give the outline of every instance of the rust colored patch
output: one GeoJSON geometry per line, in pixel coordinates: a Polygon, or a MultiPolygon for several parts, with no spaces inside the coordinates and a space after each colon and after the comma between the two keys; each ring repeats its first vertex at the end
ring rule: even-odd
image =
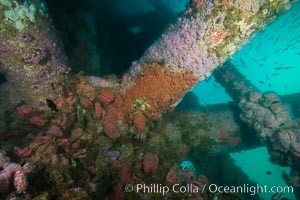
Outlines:
{"type": "Polygon", "coordinates": [[[95,102],[94,107],[95,107],[95,111],[97,119],[103,118],[106,114],[106,111],[104,110],[99,102],[95,102]]]}
{"type": "Polygon", "coordinates": [[[92,102],[87,98],[82,97],[81,99],[80,97],[80,103],[84,108],[88,108],[92,106],[92,102]]]}
{"type": "Polygon", "coordinates": [[[105,90],[103,90],[103,92],[102,90],[98,96],[98,98],[102,103],[107,104],[111,103],[114,99],[115,98],[113,93],[109,91],[105,90]]]}
{"type": "Polygon", "coordinates": [[[137,113],[139,114],[135,114],[134,117],[134,124],[136,127],[138,131],[143,131],[145,129],[146,125],[146,120],[143,114],[141,113],[137,113]]]}
{"type": "Polygon", "coordinates": [[[202,6],[204,2],[204,0],[192,0],[191,3],[192,8],[196,8],[194,9],[199,10],[202,6]]]}
{"type": "Polygon", "coordinates": [[[127,140],[129,139],[123,136],[120,136],[118,139],[118,140],[120,144],[124,144],[128,143],[129,140],[127,140]]]}
{"type": "Polygon", "coordinates": [[[47,120],[43,119],[40,115],[36,114],[32,114],[29,119],[32,123],[38,126],[44,126],[46,124],[47,120]]]}
{"type": "Polygon", "coordinates": [[[153,172],[157,170],[158,166],[158,159],[157,155],[156,155],[152,153],[149,152],[145,154],[143,162],[143,169],[146,174],[152,173],[153,172]]]}
{"type": "Polygon", "coordinates": [[[109,138],[114,139],[120,136],[116,126],[112,123],[109,122],[105,124],[104,128],[104,132],[109,138]]]}
{"type": "Polygon", "coordinates": [[[135,113],[142,113],[145,119],[145,122],[153,120],[159,117],[162,112],[168,109],[172,110],[174,106],[173,105],[184,95],[186,91],[190,89],[198,80],[197,76],[190,71],[180,72],[173,72],[165,66],[155,62],[147,65],[142,75],[138,77],[134,80],[134,85],[128,88],[124,94],[116,96],[115,103],[116,107],[123,111],[123,118],[125,122],[134,122],[138,129],[140,129],[145,125],[142,125],[133,121],[140,121],[138,119],[134,119],[135,113]],[[135,105],[138,100],[142,100],[145,105],[135,106],[135,105]],[[138,109],[140,110],[133,110],[138,109]]]}
{"type": "Polygon", "coordinates": [[[208,37],[211,42],[215,45],[219,44],[225,41],[226,38],[230,35],[227,31],[223,30],[222,29],[218,27],[219,28],[213,28],[209,34],[209,36],[208,37]]]}
{"type": "Polygon", "coordinates": [[[88,84],[87,80],[86,80],[79,74],[77,75],[76,76],[77,83],[76,86],[76,91],[77,93],[91,101],[93,101],[95,98],[96,90],[97,89],[92,86],[88,84]]]}

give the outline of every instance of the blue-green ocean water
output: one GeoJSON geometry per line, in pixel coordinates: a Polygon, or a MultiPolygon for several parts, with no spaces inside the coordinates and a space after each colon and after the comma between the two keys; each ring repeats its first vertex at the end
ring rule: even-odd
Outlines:
{"type": "Polygon", "coordinates": [[[271,24],[263,31],[258,33],[252,40],[233,56],[232,61],[245,76],[260,90],[264,92],[267,91],[274,91],[280,95],[296,93],[300,91],[300,83],[299,79],[300,69],[300,2],[294,5],[290,11],[278,18],[275,22],[271,24]],[[263,80],[264,84],[258,82],[263,80]]]}
{"type": "MultiPolygon", "coordinates": [[[[261,186],[265,186],[270,189],[272,187],[276,186],[280,188],[283,187],[287,187],[287,185],[282,178],[282,172],[289,174],[291,169],[288,167],[283,167],[276,165],[270,161],[266,146],[253,149],[234,153],[230,153],[230,157],[234,159],[236,165],[240,167],[249,177],[251,181],[253,181],[261,186]],[[272,174],[267,174],[266,171],[268,171],[272,174]]],[[[259,194],[260,198],[265,199],[271,199],[274,193],[266,192],[260,192],[259,194]]],[[[282,198],[296,199],[293,193],[285,191],[287,192],[282,192],[282,198]]]]}
{"type": "MultiPolygon", "coordinates": [[[[300,69],[300,2],[297,2],[288,12],[279,17],[262,31],[256,34],[254,38],[239,51],[233,55],[231,61],[248,80],[262,92],[269,91],[273,91],[281,95],[296,93],[300,91],[300,83],[299,79],[300,69]]],[[[211,78],[209,82],[204,81],[200,83],[194,88],[193,92],[198,96],[201,105],[227,102],[231,100],[222,87],[211,78]]]]}

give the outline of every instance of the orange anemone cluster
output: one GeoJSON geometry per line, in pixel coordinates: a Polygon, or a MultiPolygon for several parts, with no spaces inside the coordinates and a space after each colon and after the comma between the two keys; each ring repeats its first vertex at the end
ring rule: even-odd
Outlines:
{"type": "Polygon", "coordinates": [[[137,77],[134,81],[134,84],[123,94],[116,97],[115,101],[116,107],[120,108],[123,112],[123,118],[125,122],[133,122],[138,131],[142,131],[145,127],[147,122],[158,118],[161,113],[168,109],[171,110],[174,108],[174,104],[184,95],[186,91],[192,87],[198,80],[197,76],[190,71],[173,72],[164,65],[154,62],[146,65],[142,75],[137,77]],[[137,106],[136,104],[141,104],[137,106]]]}
{"type": "Polygon", "coordinates": [[[219,44],[225,41],[225,40],[230,34],[226,31],[225,31],[220,28],[213,28],[209,34],[209,36],[208,37],[211,42],[215,45],[219,44]]]}

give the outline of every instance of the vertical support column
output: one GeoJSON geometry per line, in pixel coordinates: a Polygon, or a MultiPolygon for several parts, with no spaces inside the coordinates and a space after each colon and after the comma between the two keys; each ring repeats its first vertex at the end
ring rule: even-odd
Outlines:
{"type": "Polygon", "coordinates": [[[0,30],[0,71],[6,75],[9,85],[11,94],[17,98],[21,98],[24,102],[35,106],[39,105],[39,101],[48,98],[52,98],[56,97],[55,88],[56,83],[63,82],[66,74],[69,70],[66,66],[66,58],[62,47],[56,36],[55,28],[51,25],[51,21],[47,14],[46,6],[42,0],[33,1],[29,0],[21,1],[14,0],[10,1],[4,0],[0,2],[0,22],[1,26],[0,30]]]}

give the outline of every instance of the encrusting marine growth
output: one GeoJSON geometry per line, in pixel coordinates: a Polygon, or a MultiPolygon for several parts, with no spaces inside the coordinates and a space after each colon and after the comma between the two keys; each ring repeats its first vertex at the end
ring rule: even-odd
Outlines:
{"type": "MultiPolygon", "coordinates": [[[[154,131],[155,121],[166,111],[172,111],[185,93],[193,88],[196,83],[203,80],[252,37],[255,32],[261,29],[281,13],[289,9],[293,1],[281,0],[248,1],[242,0],[233,1],[225,0],[193,0],[175,24],[169,27],[163,35],[147,49],[139,60],[133,62],[129,71],[119,80],[112,76],[106,79],[80,74],[71,74],[63,48],[49,17],[44,2],[40,0],[11,1],[0,0],[0,72],[6,75],[7,82],[1,85],[0,138],[5,140],[1,146],[14,161],[10,162],[4,153],[0,153],[2,167],[0,173],[0,193],[14,195],[24,199],[34,198],[83,199],[106,197],[111,199],[140,198],[144,194],[130,193],[124,194],[124,187],[128,182],[137,183],[150,183],[154,181],[162,184],[193,183],[200,188],[209,181],[204,175],[197,175],[190,169],[181,170],[178,164],[190,154],[201,151],[205,158],[217,143],[209,135],[210,128],[205,126],[199,129],[197,133],[193,134],[194,129],[161,135],[154,131]],[[26,178],[27,174],[25,165],[17,164],[29,162],[33,172],[30,182],[26,178]],[[184,131],[191,140],[187,141],[180,136],[184,131]],[[14,182],[14,188],[8,187],[8,182],[14,182]],[[173,147],[168,148],[166,143],[173,147]]],[[[233,148],[241,140],[227,133],[224,127],[219,127],[217,133],[223,136],[218,140],[233,148]]],[[[163,120],[161,126],[156,127],[158,131],[176,127],[176,122],[170,124],[163,120]]],[[[212,199],[213,195],[206,191],[202,194],[195,194],[193,198],[204,199],[212,199]]],[[[183,198],[185,194],[169,194],[171,199],[176,197],[183,198]]],[[[271,112],[276,112],[279,108],[274,105],[271,112]]],[[[217,199],[227,199],[220,194],[217,199]]]]}

